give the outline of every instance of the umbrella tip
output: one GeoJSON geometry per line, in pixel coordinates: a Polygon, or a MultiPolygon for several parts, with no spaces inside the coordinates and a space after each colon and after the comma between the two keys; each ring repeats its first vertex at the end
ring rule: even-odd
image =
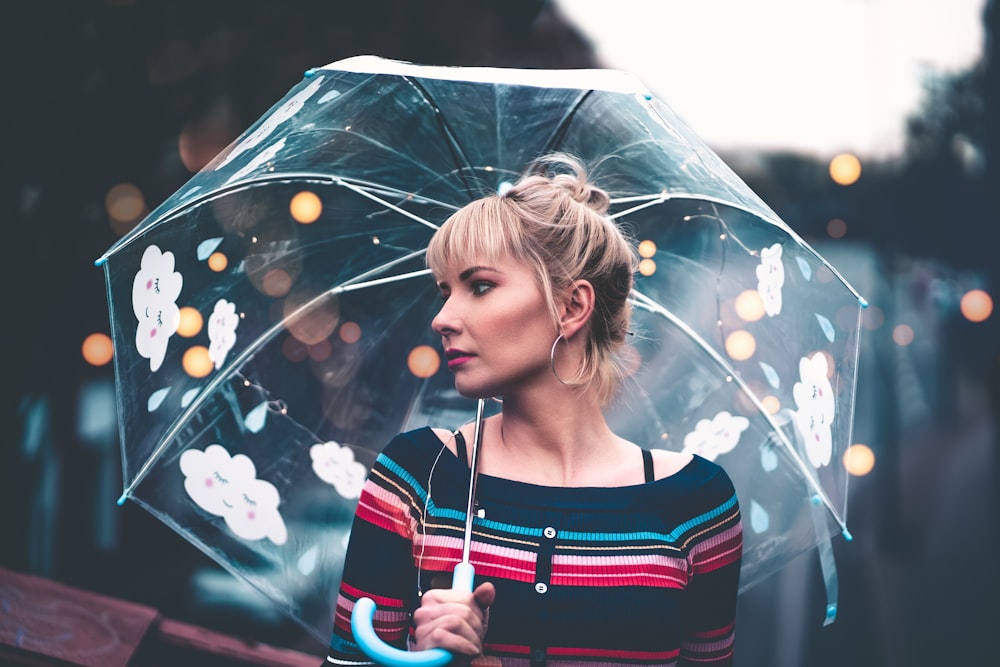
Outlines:
{"type": "Polygon", "coordinates": [[[102,257],[98,259],[97,258],[94,263],[96,267],[100,267],[104,265],[107,261],[107,257],[102,257]]]}
{"type": "Polygon", "coordinates": [[[836,603],[831,603],[827,605],[826,612],[826,618],[828,623],[832,622],[836,618],[838,609],[836,603]]]}
{"type": "Polygon", "coordinates": [[[118,499],[115,503],[119,506],[123,506],[125,503],[127,499],[127,493],[123,493],[118,499]]]}
{"type": "Polygon", "coordinates": [[[304,72],[304,76],[308,78],[313,76],[317,73],[317,68],[310,68],[304,72]]]}
{"type": "Polygon", "coordinates": [[[844,528],[842,532],[843,536],[845,540],[850,542],[854,539],[852,534],[848,529],[844,528]]]}
{"type": "Polygon", "coordinates": [[[859,297],[859,303],[862,309],[864,309],[869,307],[869,302],[865,299],[863,297],[859,297]]]}

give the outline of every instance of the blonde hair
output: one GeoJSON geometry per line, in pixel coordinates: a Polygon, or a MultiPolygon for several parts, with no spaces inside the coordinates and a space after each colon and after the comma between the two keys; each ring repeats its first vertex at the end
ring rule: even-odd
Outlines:
{"type": "Polygon", "coordinates": [[[610,402],[623,376],[621,353],[626,344],[631,312],[627,299],[632,286],[637,260],[633,244],[606,214],[610,201],[608,193],[589,182],[585,168],[576,158],[563,154],[553,154],[537,160],[532,169],[502,194],[491,195],[472,202],[453,214],[434,235],[427,250],[427,264],[437,276],[454,261],[473,256],[489,262],[512,258],[525,262],[535,270],[540,289],[545,296],[555,324],[559,322],[558,299],[578,280],[586,280],[594,286],[595,304],[588,331],[583,363],[576,376],[565,382],[576,386],[593,387],[602,406],[610,402]]]}

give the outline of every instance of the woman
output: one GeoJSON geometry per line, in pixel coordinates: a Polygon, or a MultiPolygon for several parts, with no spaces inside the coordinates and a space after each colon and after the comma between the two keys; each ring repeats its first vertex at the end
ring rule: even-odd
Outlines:
{"type": "Polygon", "coordinates": [[[478,584],[473,593],[449,590],[450,572],[460,559],[473,424],[451,431],[427,428],[400,435],[390,442],[373,468],[359,504],[345,566],[328,663],[365,663],[352,639],[349,620],[354,601],[365,596],[377,601],[375,627],[386,641],[416,650],[440,646],[463,658],[492,657],[494,663],[525,665],[584,663],[731,665],[742,538],[739,509],[731,481],[720,467],[700,457],[662,450],[644,450],[612,432],[601,411],[614,395],[621,373],[618,360],[629,332],[629,295],[636,263],[634,248],[605,214],[610,197],[588,182],[579,162],[557,154],[542,161],[545,172],[528,175],[503,193],[475,201],[454,214],[433,237],[427,255],[444,302],[431,326],[440,337],[457,389],[464,397],[501,397],[502,412],[484,422],[477,488],[477,512],[471,556],[478,584]]]}

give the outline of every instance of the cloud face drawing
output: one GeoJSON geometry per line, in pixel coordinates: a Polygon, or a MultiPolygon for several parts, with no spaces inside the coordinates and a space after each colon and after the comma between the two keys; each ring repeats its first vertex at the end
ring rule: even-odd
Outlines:
{"type": "Polygon", "coordinates": [[[239,324],[240,319],[237,313],[235,304],[221,298],[215,305],[214,310],[208,322],[208,334],[210,341],[208,356],[214,363],[215,369],[219,370],[223,364],[228,353],[235,343],[236,339],[236,329],[239,324]]]}
{"type": "Polygon", "coordinates": [[[835,413],[835,400],[832,387],[828,378],[828,362],[824,353],[816,353],[811,357],[802,357],[799,364],[800,380],[793,387],[793,397],[797,407],[794,416],[794,422],[801,436],[810,463],[817,468],[829,464],[832,456],[832,432],[831,428],[835,413]]]}
{"type": "Polygon", "coordinates": [[[279,512],[280,494],[271,483],[256,478],[256,470],[251,458],[241,454],[233,456],[221,445],[211,444],[205,450],[191,449],[184,451],[180,458],[180,467],[186,478],[184,486],[190,498],[200,507],[211,514],[223,517],[228,527],[240,538],[253,541],[267,538],[279,546],[287,541],[287,529],[279,512]]]}
{"type": "Polygon", "coordinates": [[[353,452],[347,447],[343,447],[333,441],[314,445],[310,449],[313,469],[316,475],[323,481],[333,486],[340,495],[346,498],[355,498],[359,497],[367,475],[367,471],[364,465],[355,460],[353,452]]]}
{"type": "Polygon", "coordinates": [[[713,462],[719,456],[733,450],[739,442],[741,435],[749,426],[749,420],[741,416],[734,416],[726,411],[720,411],[711,420],[703,419],[697,422],[694,430],[685,436],[684,441],[683,452],[699,455],[713,462]]]}
{"type": "Polygon", "coordinates": [[[169,339],[177,330],[180,318],[176,302],[183,285],[183,276],[174,270],[174,255],[170,252],[161,252],[157,246],[151,244],[143,253],[140,268],[133,281],[132,298],[134,313],[138,321],[136,336],[136,349],[141,356],[150,360],[150,370],[154,372],[158,370],[164,359],[169,339]]]}
{"type": "Polygon", "coordinates": [[[766,314],[773,317],[780,313],[782,306],[782,289],[785,278],[784,266],[781,260],[782,254],[782,246],[777,243],[760,251],[761,263],[756,267],[755,271],[758,282],[757,290],[763,301],[766,314]]]}

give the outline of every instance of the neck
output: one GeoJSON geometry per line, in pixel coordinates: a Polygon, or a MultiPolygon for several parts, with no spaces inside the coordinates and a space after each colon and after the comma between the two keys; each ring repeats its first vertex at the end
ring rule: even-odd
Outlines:
{"type": "Polygon", "coordinates": [[[483,469],[499,476],[553,486],[582,486],[594,481],[604,469],[620,456],[622,441],[608,427],[599,404],[592,392],[562,385],[552,390],[504,398],[502,415],[492,420],[484,436],[491,444],[483,448],[483,469]]]}

